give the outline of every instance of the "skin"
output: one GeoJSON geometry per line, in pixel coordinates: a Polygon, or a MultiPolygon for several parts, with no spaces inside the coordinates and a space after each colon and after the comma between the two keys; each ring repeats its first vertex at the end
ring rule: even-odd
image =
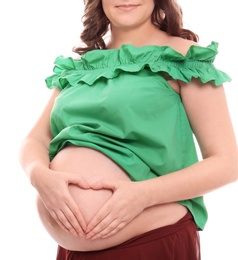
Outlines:
{"type": "MultiPolygon", "coordinates": [[[[156,179],[139,182],[132,182],[124,179],[90,178],[84,175],[69,171],[61,171],[51,166],[48,156],[48,146],[52,138],[49,121],[50,113],[55,99],[60,92],[55,89],[52,95],[39,118],[24,140],[20,154],[20,161],[33,186],[37,189],[42,204],[56,224],[63,230],[77,237],[81,236],[93,241],[103,238],[111,238],[131,225],[142,215],[146,213],[150,207],[154,207],[200,196],[237,180],[238,174],[237,145],[227,105],[223,86],[216,87],[210,83],[202,84],[198,79],[192,79],[191,83],[186,83],[174,80],[169,82],[172,88],[181,95],[187,113],[192,127],[198,141],[203,157],[202,161],[184,169],[156,179]],[[74,199],[71,188],[74,184],[81,189],[99,191],[107,189],[111,192],[105,203],[86,220],[84,214],[74,199]]],[[[172,37],[154,27],[150,20],[154,4],[154,0],[136,0],[132,1],[120,0],[102,0],[105,13],[111,22],[111,37],[108,43],[108,49],[120,48],[123,43],[129,43],[138,47],[146,45],[169,45],[184,56],[190,46],[196,43],[176,37],[172,37]],[[130,8],[125,5],[132,2],[137,6],[130,8]]]]}
{"type": "MultiPolygon", "coordinates": [[[[87,239],[85,235],[81,237],[75,237],[71,234],[64,231],[53,219],[39,197],[37,201],[38,212],[43,224],[48,232],[54,239],[57,243],[65,248],[76,251],[85,251],[100,250],[117,245],[129,239],[146,232],[159,227],[175,223],[186,214],[187,209],[181,205],[176,203],[168,203],[147,208],[127,224],[121,223],[117,232],[112,236],[96,239],[87,239]],[[120,228],[123,224],[125,228],[120,228]]],[[[103,154],[94,150],[82,147],[69,146],[59,152],[50,165],[50,170],[78,174],[90,183],[101,182],[102,179],[108,179],[113,182],[122,182],[124,186],[131,182],[126,173],[115,163],[103,154]]],[[[91,189],[83,189],[75,185],[69,185],[68,189],[83,215],[84,219],[87,225],[91,220],[108,200],[112,195],[111,189],[101,189],[97,190],[91,189]]],[[[130,206],[131,210],[138,210],[138,206],[145,202],[144,197],[139,198],[133,201],[130,206]]],[[[126,189],[124,196],[130,193],[130,189],[126,189]]],[[[122,210],[121,213],[123,215],[127,213],[122,210]]],[[[128,203],[125,199],[124,204],[128,203]]]]}

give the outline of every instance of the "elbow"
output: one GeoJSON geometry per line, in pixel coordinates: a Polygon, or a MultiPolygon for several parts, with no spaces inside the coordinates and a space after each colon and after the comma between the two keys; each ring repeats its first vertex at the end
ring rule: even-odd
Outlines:
{"type": "Polygon", "coordinates": [[[229,175],[229,179],[228,181],[232,183],[237,181],[238,179],[238,150],[235,154],[234,152],[234,156],[230,156],[229,164],[227,168],[228,168],[229,172],[228,177],[229,175]]]}
{"type": "Polygon", "coordinates": [[[216,161],[215,163],[217,170],[219,173],[219,178],[221,186],[223,186],[232,183],[237,182],[238,178],[238,153],[237,153],[233,151],[233,153],[227,153],[216,157],[216,161]]]}
{"type": "Polygon", "coordinates": [[[238,181],[238,158],[237,158],[234,169],[234,175],[233,182],[234,182],[238,181]]]}
{"type": "Polygon", "coordinates": [[[231,183],[236,182],[237,182],[238,178],[238,167],[236,167],[236,170],[231,171],[230,176],[230,181],[231,183]]]}

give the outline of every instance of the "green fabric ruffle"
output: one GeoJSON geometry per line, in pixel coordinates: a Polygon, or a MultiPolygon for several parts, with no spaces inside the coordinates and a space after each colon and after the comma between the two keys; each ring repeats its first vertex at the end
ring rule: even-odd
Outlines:
{"type": "Polygon", "coordinates": [[[152,72],[165,74],[166,76],[176,80],[180,80],[187,83],[191,81],[192,77],[200,79],[203,83],[211,82],[217,86],[222,84],[231,80],[231,78],[224,72],[217,69],[213,64],[215,58],[218,53],[218,42],[211,42],[211,44],[206,47],[196,46],[194,45],[190,47],[185,56],[168,46],[156,46],[152,45],[140,47],[139,48],[129,44],[122,45],[120,49],[104,50],[94,50],[87,53],[77,60],[70,57],[66,57],[60,56],[56,58],[52,76],[46,78],[46,84],[49,89],[55,87],[61,90],[67,87],[76,85],[80,83],[85,83],[92,86],[98,79],[102,78],[111,79],[117,77],[121,71],[132,72],[137,72],[142,70],[145,68],[149,68],[152,72]]]}

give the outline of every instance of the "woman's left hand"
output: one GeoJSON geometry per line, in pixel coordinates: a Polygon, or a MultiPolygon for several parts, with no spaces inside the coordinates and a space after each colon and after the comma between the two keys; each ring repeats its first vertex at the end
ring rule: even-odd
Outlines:
{"type": "Polygon", "coordinates": [[[89,184],[91,188],[96,190],[103,189],[110,189],[113,193],[109,200],[108,200],[89,223],[86,230],[86,238],[94,240],[95,239],[108,237],[114,234],[120,230],[143,211],[147,206],[147,199],[141,190],[142,190],[143,184],[142,182],[118,181],[120,180],[113,181],[103,180],[93,184],[89,184]]]}

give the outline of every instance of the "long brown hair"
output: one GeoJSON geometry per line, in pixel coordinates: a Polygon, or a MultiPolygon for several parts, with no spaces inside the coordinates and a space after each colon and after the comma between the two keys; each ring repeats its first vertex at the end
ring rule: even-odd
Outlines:
{"type": "MultiPolygon", "coordinates": [[[[85,0],[85,6],[83,19],[82,19],[84,28],[80,36],[80,40],[81,39],[85,46],[74,47],[73,51],[81,55],[91,50],[100,49],[106,49],[106,45],[104,39],[104,37],[109,30],[109,25],[110,23],[105,14],[102,5],[101,0],[85,0]]],[[[152,23],[161,30],[162,30],[173,36],[177,36],[185,39],[192,40],[198,43],[198,35],[190,30],[183,28],[183,15],[181,7],[178,4],[176,0],[154,0],[155,4],[151,19],[152,23]]]]}

